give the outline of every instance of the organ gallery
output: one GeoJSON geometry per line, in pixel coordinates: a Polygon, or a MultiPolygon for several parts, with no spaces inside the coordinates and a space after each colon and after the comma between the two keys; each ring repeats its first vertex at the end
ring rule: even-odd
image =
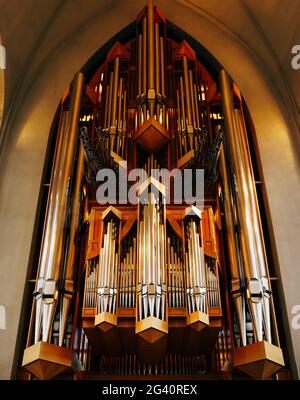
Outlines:
{"type": "Polygon", "coordinates": [[[274,287],[276,279],[267,247],[268,235],[260,186],[260,174],[255,147],[255,128],[242,94],[225,69],[206,55],[198,45],[169,24],[164,13],[149,0],[127,32],[102,52],[93,65],[77,73],[61,100],[52,128],[48,167],[49,186],[41,218],[38,251],[35,261],[29,311],[24,330],[24,344],[19,369],[22,379],[103,379],[114,376],[142,379],[146,377],[212,379],[277,379],[286,368],[285,338],[280,329],[280,303],[274,287]],[[104,171],[116,179],[106,181],[107,191],[102,190],[104,171]],[[135,194],[135,202],[130,201],[130,192],[135,194]],[[203,190],[197,191],[203,177],[203,190]],[[144,173],[137,178],[138,170],[144,173]],[[167,182],[167,172],[172,173],[167,182]]]}

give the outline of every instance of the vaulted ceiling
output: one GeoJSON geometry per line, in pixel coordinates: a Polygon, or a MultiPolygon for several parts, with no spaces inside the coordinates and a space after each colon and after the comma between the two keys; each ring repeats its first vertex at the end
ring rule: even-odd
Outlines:
{"type": "MultiPolygon", "coordinates": [[[[17,0],[0,0],[0,32],[7,56],[7,67],[5,73],[5,111],[14,106],[14,101],[23,85],[31,82],[38,73],[39,69],[61,43],[67,41],[71,42],[75,32],[88,29],[96,17],[107,12],[118,13],[118,6],[126,1],[133,21],[139,11],[145,4],[146,0],[27,0],[21,1],[17,0]]],[[[293,45],[300,44],[300,1],[296,0],[221,0],[158,0],[154,3],[166,11],[172,7],[174,13],[180,12],[180,7],[186,7],[219,25],[237,38],[269,72],[274,84],[283,89],[289,98],[290,106],[297,118],[299,118],[300,100],[300,70],[296,71],[291,68],[291,49],[293,45]]],[[[166,12],[168,18],[172,21],[172,17],[166,12]]],[[[125,26],[131,21],[123,21],[125,26]]]]}

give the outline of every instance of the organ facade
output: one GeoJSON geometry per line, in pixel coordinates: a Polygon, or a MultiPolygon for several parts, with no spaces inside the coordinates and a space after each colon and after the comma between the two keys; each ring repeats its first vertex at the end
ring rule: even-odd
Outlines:
{"type": "Polygon", "coordinates": [[[40,379],[63,378],[85,379],[93,377],[122,376],[133,378],[148,376],[224,379],[246,376],[256,379],[276,378],[284,369],[286,361],[278,327],[278,304],[272,290],[272,270],[265,243],[263,205],[258,195],[259,176],[252,141],[255,133],[248,110],[240,91],[224,69],[210,65],[206,58],[191,43],[168,29],[166,17],[150,0],[137,17],[134,29],[127,38],[115,42],[90,71],[77,73],[59,105],[48,193],[41,237],[27,337],[20,372],[21,376],[40,379]],[[130,201],[129,191],[135,194],[135,202],[130,201]],[[125,180],[128,188],[118,183],[125,180]],[[108,190],[98,190],[106,184],[108,190]],[[116,196],[109,197],[114,188],[116,196]]]}

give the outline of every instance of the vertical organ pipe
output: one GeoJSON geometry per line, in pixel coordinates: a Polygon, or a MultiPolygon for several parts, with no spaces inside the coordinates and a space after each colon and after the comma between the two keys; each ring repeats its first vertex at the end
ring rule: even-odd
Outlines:
{"type": "MultiPolygon", "coordinates": [[[[185,96],[187,113],[188,129],[188,130],[192,128],[193,124],[192,118],[191,101],[190,91],[189,76],[188,65],[188,61],[186,56],[183,56],[182,63],[183,61],[183,70],[184,82],[185,96]]],[[[191,138],[190,140],[190,146],[191,144],[191,138]]]]}
{"type": "Polygon", "coordinates": [[[154,68],[155,70],[154,63],[155,58],[154,43],[154,23],[153,4],[153,0],[148,0],[148,87],[151,91],[155,89],[155,75],[154,68]]]}
{"type": "MultiPolygon", "coordinates": [[[[82,73],[76,74],[72,90],[70,112],[70,116],[63,140],[60,152],[60,157],[57,158],[54,167],[53,179],[50,191],[48,206],[45,237],[49,239],[44,241],[41,253],[41,261],[43,264],[40,269],[40,278],[45,280],[41,286],[43,293],[43,306],[42,317],[43,325],[42,340],[46,342],[50,339],[51,326],[54,316],[55,309],[57,302],[57,291],[56,284],[60,274],[63,256],[63,241],[67,212],[70,196],[70,185],[74,162],[74,157],[77,141],[77,135],[80,106],[84,77],[82,73]]],[[[35,340],[39,341],[39,335],[38,331],[35,340]]]]}
{"type": "Polygon", "coordinates": [[[235,117],[231,94],[230,81],[226,72],[223,69],[220,73],[220,85],[222,97],[222,103],[227,140],[227,144],[230,156],[231,167],[235,177],[238,190],[235,193],[237,201],[238,213],[240,228],[241,247],[243,259],[243,265],[245,276],[247,280],[247,298],[252,317],[256,341],[263,341],[263,323],[265,327],[265,333],[267,341],[271,342],[270,331],[270,317],[269,302],[267,299],[268,293],[262,291],[268,284],[268,280],[266,276],[265,265],[261,263],[261,260],[259,252],[263,252],[263,239],[259,232],[255,231],[255,228],[258,224],[258,215],[254,212],[253,205],[256,201],[256,196],[253,179],[251,179],[251,162],[243,149],[243,140],[242,133],[237,124],[235,117]]]}
{"type": "Polygon", "coordinates": [[[66,267],[64,281],[64,291],[63,296],[60,316],[59,339],[59,345],[62,346],[70,304],[73,295],[74,285],[74,274],[76,259],[76,252],[77,248],[75,243],[77,230],[78,230],[80,219],[81,198],[82,190],[82,182],[84,170],[84,157],[82,145],[83,144],[79,143],[76,177],[71,214],[71,223],[68,244],[68,249],[66,261],[66,267]]]}
{"type": "Polygon", "coordinates": [[[226,162],[223,144],[220,151],[220,169],[222,177],[224,190],[224,208],[226,224],[226,230],[230,271],[231,275],[231,286],[235,307],[236,314],[243,345],[246,346],[246,326],[245,303],[244,297],[242,292],[243,280],[239,266],[239,260],[237,251],[237,240],[234,228],[233,208],[234,206],[231,192],[230,191],[229,181],[227,173],[226,162]]]}
{"type": "Polygon", "coordinates": [[[42,301],[43,289],[45,280],[46,262],[49,255],[49,245],[55,208],[54,207],[54,194],[59,181],[60,174],[59,173],[62,160],[63,150],[66,145],[66,131],[68,127],[69,111],[62,111],[59,127],[58,139],[54,161],[54,167],[52,171],[50,187],[51,189],[48,198],[46,215],[46,219],[43,232],[42,244],[37,275],[38,279],[37,279],[34,293],[35,309],[34,339],[35,344],[39,341],[41,332],[42,314],[42,301]]]}

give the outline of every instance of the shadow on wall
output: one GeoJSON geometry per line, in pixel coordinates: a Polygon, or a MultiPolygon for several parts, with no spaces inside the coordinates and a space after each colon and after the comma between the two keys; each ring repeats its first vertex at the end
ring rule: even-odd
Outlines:
{"type": "Polygon", "coordinates": [[[4,102],[4,71],[6,67],[6,55],[5,48],[2,44],[1,33],[0,36],[0,130],[1,128],[3,118],[4,102]]]}

